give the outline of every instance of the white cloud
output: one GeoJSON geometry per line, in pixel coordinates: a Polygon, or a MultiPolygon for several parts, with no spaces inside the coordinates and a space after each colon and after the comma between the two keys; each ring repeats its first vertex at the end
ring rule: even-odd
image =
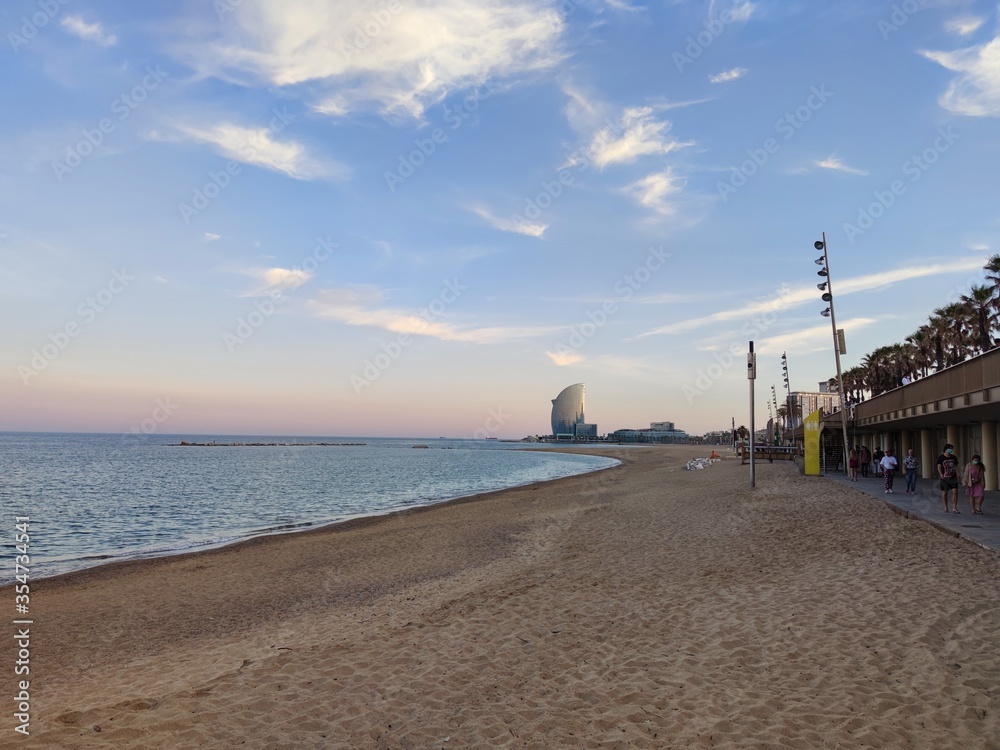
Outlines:
{"type": "Polygon", "coordinates": [[[374,327],[400,334],[427,336],[441,340],[483,344],[498,343],[519,339],[551,334],[560,330],[556,327],[518,326],[508,327],[496,326],[480,327],[472,326],[460,327],[444,321],[442,316],[381,306],[386,294],[372,286],[354,286],[345,288],[324,290],[314,299],[309,301],[309,306],[317,317],[335,320],[349,325],[374,327]]]}
{"type": "Polygon", "coordinates": [[[115,46],[118,40],[115,35],[106,33],[104,27],[98,22],[88,23],[79,15],[62,17],[61,24],[67,31],[80,38],[88,41],[92,41],[103,47],[115,46]]]}
{"type": "MultiPolygon", "coordinates": [[[[745,22],[749,20],[756,8],[756,4],[749,2],[738,2],[725,9],[730,14],[731,22],[745,22]]],[[[708,18],[717,18],[716,9],[716,0],[711,0],[709,5],[708,18]]]]}
{"type": "Polygon", "coordinates": [[[654,119],[652,107],[632,107],[624,110],[615,125],[610,125],[600,130],[594,137],[588,149],[591,158],[598,167],[602,168],[611,164],[632,162],[642,156],[666,154],[689,145],[666,136],[672,125],[669,121],[654,119]]]}
{"type": "MultiPolygon", "coordinates": [[[[741,306],[700,317],[676,322],[643,333],[633,338],[641,338],[652,335],[679,333],[697,329],[716,323],[738,320],[746,320],[755,315],[778,312],[810,302],[820,303],[819,292],[814,284],[795,288],[784,288],[775,296],[745,304],[741,306]]],[[[978,256],[974,258],[957,258],[946,263],[924,263],[915,262],[906,267],[847,279],[836,283],[836,296],[877,289],[912,279],[953,273],[958,271],[981,270],[984,260],[978,256]]]]}
{"type": "Polygon", "coordinates": [[[970,35],[979,29],[985,22],[985,18],[967,17],[960,17],[948,21],[945,25],[945,29],[950,32],[962,36],[966,36],[970,35]]]}
{"type": "Polygon", "coordinates": [[[676,205],[667,199],[683,191],[684,183],[683,179],[676,177],[669,167],[663,171],[651,174],[624,188],[624,192],[631,195],[642,205],[662,215],[667,216],[673,215],[676,211],[676,205]]]}
{"type": "Polygon", "coordinates": [[[571,366],[579,363],[585,360],[585,357],[577,352],[568,351],[562,352],[552,352],[546,351],[546,354],[555,365],[559,367],[571,366]]]}
{"type": "Polygon", "coordinates": [[[709,77],[710,82],[714,84],[731,82],[743,77],[748,72],[745,68],[736,67],[731,69],[709,77]]]}
{"type": "Polygon", "coordinates": [[[252,128],[230,123],[219,123],[205,126],[187,125],[176,126],[176,133],[170,135],[152,134],[152,138],[162,140],[178,140],[186,139],[210,145],[219,153],[229,159],[281,172],[296,179],[305,180],[328,179],[345,179],[348,173],[347,167],[335,162],[318,159],[309,154],[305,146],[293,140],[276,141],[270,128],[252,128]]]}
{"type": "Polygon", "coordinates": [[[215,241],[220,239],[221,235],[215,233],[209,232],[204,232],[203,237],[206,241],[215,241]]]}
{"type": "Polygon", "coordinates": [[[419,3],[387,3],[383,0],[357,0],[349,3],[324,0],[244,0],[225,17],[220,38],[189,37],[177,42],[177,53],[203,74],[246,83],[261,83],[283,87],[310,84],[318,110],[335,116],[372,108],[391,117],[421,118],[426,107],[455,91],[482,84],[490,79],[509,77],[549,67],[563,58],[557,44],[564,23],[557,9],[522,0],[500,0],[487,4],[474,0],[425,0],[419,3]]]}
{"type": "MultiPolygon", "coordinates": [[[[821,351],[828,351],[832,346],[832,330],[827,318],[827,322],[786,334],[763,338],[756,341],[756,352],[764,354],[777,354],[793,348],[798,355],[821,351]]],[[[879,323],[879,319],[860,317],[849,319],[845,321],[837,320],[838,329],[843,329],[847,332],[859,330],[879,323]]]]}
{"type": "Polygon", "coordinates": [[[926,51],[922,53],[927,58],[958,74],[949,85],[947,90],[939,99],[940,105],[951,112],[969,116],[1000,116],[1000,36],[987,43],[951,52],[934,52],[926,51]]]}
{"type": "Polygon", "coordinates": [[[540,238],[544,233],[549,225],[540,223],[523,220],[517,220],[513,218],[506,219],[493,215],[488,209],[481,207],[473,207],[471,211],[485,220],[493,227],[499,230],[509,232],[540,238]]]}
{"type": "Polygon", "coordinates": [[[855,175],[867,175],[868,171],[850,167],[843,163],[841,159],[833,155],[829,155],[826,159],[816,162],[816,166],[825,169],[842,172],[855,175]]]}
{"type": "Polygon", "coordinates": [[[261,281],[263,285],[252,291],[245,293],[240,296],[261,296],[275,292],[282,292],[302,286],[312,278],[312,274],[303,270],[275,267],[273,268],[254,268],[243,270],[244,274],[256,278],[261,281]]]}

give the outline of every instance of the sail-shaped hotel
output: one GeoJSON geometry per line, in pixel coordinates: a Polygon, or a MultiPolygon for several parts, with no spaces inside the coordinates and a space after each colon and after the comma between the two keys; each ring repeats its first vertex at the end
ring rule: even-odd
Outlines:
{"type": "Polygon", "coordinates": [[[566,387],[552,402],[553,406],[551,418],[552,434],[556,439],[597,437],[597,424],[586,424],[584,411],[585,393],[585,386],[582,382],[566,387]]]}

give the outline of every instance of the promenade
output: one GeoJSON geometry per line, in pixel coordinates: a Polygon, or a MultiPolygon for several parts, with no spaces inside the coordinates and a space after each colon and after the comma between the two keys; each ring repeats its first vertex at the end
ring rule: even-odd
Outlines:
{"type": "Polygon", "coordinates": [[[834,472],[826,476],[882,500],[902,515],[922,520],[945,532],[967,539],[989,549],[1000,552],[1000,491],[986,491],[983,506],[983,515],[972,515],[964,487],[959,487],[959,514],[952,513],[953,501],[949,496],[949,511],[945,514],[937,480],[918,479],[916,495],[906,494],[905,474],[897,474],[894,480],[893,494],[884,494],[884,480],[880,477],[858,477],[857,482],[850,481],[844,473],[834,472]]]}

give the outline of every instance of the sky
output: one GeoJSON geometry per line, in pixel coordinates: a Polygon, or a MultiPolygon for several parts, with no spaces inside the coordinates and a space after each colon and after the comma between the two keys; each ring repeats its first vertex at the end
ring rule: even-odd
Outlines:
{"type": "Polygon", "coordinates": [[[812,390],[836,373],[831,320],[822,316],[815,242],[826,236],[836,325],[846,333],[845,370],[878,346],[899,342],[980,279],[985,259],[1000,251],[1000,11],[995,1],[541,0],[214,0],[129,3],[80,0],[10,0],[0,10],[0,88],[5,106],[0,129],[0,430],[366,436],[519,437],[550,432],[551,401],[568,384],[586,383],[586,417],[604,433],[666,420],[693,434],[750,423],[746,351],[755,342],[757,424],[765,421],[773,385],[784,402],[781,356],[786,351],[792,390],[812,390]]]}

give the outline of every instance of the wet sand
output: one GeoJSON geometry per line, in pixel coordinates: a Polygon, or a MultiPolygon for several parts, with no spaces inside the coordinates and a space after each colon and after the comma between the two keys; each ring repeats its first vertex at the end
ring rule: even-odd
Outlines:
{"type": "MultiPolygon", "coordinates": [[[[801,477],[790,463],[758,464],[758,489],[748,490],[748,468],[731,458],[703,471],[683,471],[684,462],[711,449],[692,446],[584,449],[624,460],[617,468],[337,527],[264,539],[194,555],[116,565],[32,584],[31,738],[15,734],[8,703],[0,747],[79,748],[637,748],[1000,747],[1000,556],[889,511],[882,503],[831,480],[801,477]]],[[[13,638],[0,644],[0,664],[14,664],[13,638]]]]}

